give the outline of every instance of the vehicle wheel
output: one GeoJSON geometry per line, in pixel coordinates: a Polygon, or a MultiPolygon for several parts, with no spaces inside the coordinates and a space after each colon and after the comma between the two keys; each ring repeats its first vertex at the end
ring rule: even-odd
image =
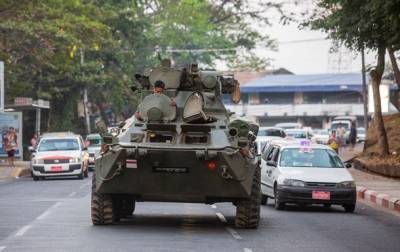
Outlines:
{"type": "Polygon", "coordinates": [[[107,194],[103,194],[96,191],[96,177],[93,173],[92,181],[91,204],[91,217],[93,225],[104,225],[111,224],[115,221],[117,221],[117,215],[114,208],[113,203],[112,196],[107,194]]]}
{"type": "Polygon", "coordinates": [[[285,203],[280,201],[278,194],[278,190],[275,186],[274,191],[274,205],[275,209],[280,210],[284,210],[285,206],[285,203]]]}
{"type": "Polygon", "coordinates": [[[331,206],[331,204],[323,204],[323,207],[326,208],[330,208],[331,206]]]}
{"type": "Polygon", "coordinates": [[[259,224],[260,218],[261,191],[260,178],[260,167],[257,167],[254,174],[252,186],[251,191],[250,199],[237,201],[236,210],[235,226],[239,228],[257,228],[259,224]]]}
{"type": "Polygon", "coordinates": [[[266,205],[268,200],[268,196],[264,195],[262,195],[261,198],[261,205],[266,205]]]}
{"type": "Polygon", "coordinates": [[[39,179],[39,177],[34,175],[32,175],[34,181],[38,181],[39,179]]]}
{"type": "Polygon", "coordinates": [[[356,204],[354,203],[352,204],[347,204],[343,205],[343,206],[345,210],[345,212],[350,212],[348,213],[354,212],[356,204]]]}

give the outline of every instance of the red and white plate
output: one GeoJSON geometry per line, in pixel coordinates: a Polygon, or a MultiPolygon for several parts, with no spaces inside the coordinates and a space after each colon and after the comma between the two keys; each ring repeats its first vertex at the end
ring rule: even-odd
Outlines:
{"type": "Polygon", "coordinates": [[[312,199],[325,200],[330,200],[331,198],[330,192],[328,191],[312,191],[312,199]]]}
{"type": "Polygon", "coordinates": [[[51,171],[57,172],[62,171],[62,166],[51,166],[51,171]]]}

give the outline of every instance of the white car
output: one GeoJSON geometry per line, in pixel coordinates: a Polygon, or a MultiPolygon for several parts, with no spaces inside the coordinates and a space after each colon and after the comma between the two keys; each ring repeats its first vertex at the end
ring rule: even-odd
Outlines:
{"type": "Polygon", "coordinates": [[[360,142],[365,142],[366,136],[365,128],[361,127],[357,128],[357,141],[360,142]]]}
{"type": "Polygon", "coordinates": [[[315,142],[315,139],[313,134],[312,131],[311,131],[307,129],[287,129],[286,131],[285,129],[286,136],[287,138],[291,138],[299,141],[300,142],[304,140],[315,142]]]}
{"type": "Polygon", "coordinates": [[[322,204],[328,208],[333,204],[343,206],[346,212],[353,212],[356,204],[356,190],[355,183],[351,175],[346,168],[349,168],[350,164],[344,165],[336,153],[329,146],[314,144],[302,144],[286,142],[275,143],[273,142],[263,150],[261,164],[261,176],[262,204],[266,204],[268,198],[273,198],[275,203],[275,208],[279,210],[284,209],[286,203],[299,204],[322,204]]]}
{"type": "Polygon", "coordinates": [[[95,160],[100,154],[101,150],[102,139],[100,135],[98,134],[88,134],[85,140],[85,146],[87,147],[87,151],[89,155],[88,162],[89,169],[94,168],[95,160]]]}
{"type": "Polygon", "coordinates": [[[87,156],[83,141],[82,136],[67,132],[65,133],[49,133],[45,134],[41,137],[31,162],[31,170],[33,179],[37,180],[40,178],[56,176],[77,176],[81,179],[88,176],[88,169],[85,157],[87,156]]]}
{"type": "Polygon", "coordinates": [[[281,128],[273,127],[260,127],[258,132],[256,141],[257,143],[257,150],[258,154],[261,154],[261,151],[264,147],[268,143],[273,140],[282,139],[286,137],[285,131],[281,128]]]}
{"type": "Polygon", "coordinates": [[[329,134],[329,130],[327,129],[317,129],[319,130],[314,130],[314,136],[316,143],[321,144],[328,144],[329,139],[330,135],[329,134]]]}

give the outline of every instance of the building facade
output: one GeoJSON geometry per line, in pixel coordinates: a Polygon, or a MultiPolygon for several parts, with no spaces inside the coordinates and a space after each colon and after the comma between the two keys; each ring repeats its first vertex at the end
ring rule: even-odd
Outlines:
{"type": "Polygon", "coordinates": [[[337,116],[356,116],[358,121],[359,125],[363,125],[363,119],[364,113],[362,91],[362,77],[360,73],[348,73],[346,74],[323,74],[301,75],[268,75],[251,81],[241,86],[242,99],[240,104],[232,104],[229,99],[225,99],[228,109],[238,115],[249,115],[256,116],[261,126],[271,126],[281,122],[297,122],[315,128],[324,128],[329,127],[331,120],[337,116]]]}

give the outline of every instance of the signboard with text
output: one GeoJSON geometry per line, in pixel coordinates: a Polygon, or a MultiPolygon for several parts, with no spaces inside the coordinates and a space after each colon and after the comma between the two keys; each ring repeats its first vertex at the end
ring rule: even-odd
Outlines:
{"type": "Polygon", "coordinates": [[[5,137],[10,127],[12,127],[16,129],[17,135],[17,149],[15,155],[17,157],[22,157],[22,149],[23,151],[22,142],[22,113],[20,112],[9,112],[1,113],[0,111],[0,135],[1,133],[0,142],[0,157],[7,157],[7,153],[6,153],[4,144],[5,142],[5,137]]]}

